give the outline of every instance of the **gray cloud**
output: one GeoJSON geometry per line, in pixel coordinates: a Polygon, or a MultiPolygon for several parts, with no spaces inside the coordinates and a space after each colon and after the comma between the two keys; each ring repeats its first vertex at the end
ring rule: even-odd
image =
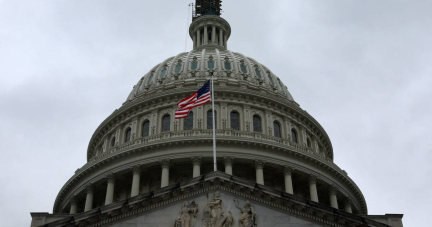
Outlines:
{"type": "MultiPolygon", "coordinates": [[[[268,67],[285,82],[297,102],[321,123],[331,138],[335,153],[335,162],[351,176],[365,195],[370,214],[403,213],[405,226],[426,226],[424,219],[428,214],[428,204],[432,203],[430,161],[432,157],[431,121],[432,49],[432,18],[430,14],[431,1],[406,2],[402,1],[261,1],[224,1],[224,18],[231,22],[232,34],[228,44],[230,50],[252,57],[268,67]]],[[[0,126],[0,149],[4,160],[0,170],[0,191],[2,222],[4,226],[24,226],[30,224],[29,212],[51,212],[54,200],[60,188],[86,160],[87,143],[97,126],[123,102],[139,78],[157,64],[169,57],[184,51],[187,22],[187,4],[191,1],[173,1],[168,5],[158,1],[49,1],[2,1],[0,9],[0,126]]],[[[188,40],[188,52],[192,43],[188,40]]]]}

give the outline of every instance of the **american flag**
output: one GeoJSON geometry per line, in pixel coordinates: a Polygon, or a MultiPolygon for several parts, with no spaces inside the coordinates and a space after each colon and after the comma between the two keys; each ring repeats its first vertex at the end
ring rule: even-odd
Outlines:
{"type": "Polygon", "coordinates": [[[191,109],[197,106],[198,106],[202,105],[211,101],[210,92],[210,80],[208,80],[199,90],[190,96],[178,102],[178,108],[175,113],[175,119],[179,119],[187,117],[191,109]]]}

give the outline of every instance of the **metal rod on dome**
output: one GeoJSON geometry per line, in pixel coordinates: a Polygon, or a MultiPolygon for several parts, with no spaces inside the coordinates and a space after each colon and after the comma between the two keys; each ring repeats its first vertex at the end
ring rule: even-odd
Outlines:
{"type": "Polygon", "coordinates": [[[212,107],[212,120],[213,138],[213,153],[214,167],[214,171],[217,171],[217,167],[216,150],[216,138],[215,127],[216,129],[215,122],[215,116],[214,95],[213,72],[209,72],[211,73],[211,89],[212,95],[211,93],[212,107]]]}

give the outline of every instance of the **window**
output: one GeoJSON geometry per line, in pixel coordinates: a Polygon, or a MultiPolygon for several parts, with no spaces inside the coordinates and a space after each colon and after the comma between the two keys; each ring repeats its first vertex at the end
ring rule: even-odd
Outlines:
{"type": "Polygon", "coordinates": [[[229,61],[225,61],[224,64],[225,69],[227,70],[231,70],[231,63],[229,61]]]}
{"type": "Polygon", "coordinates": [[[125,135],[125,142],[130,142],[131,138],[131,128],[128,128],[125,135]]]}
{"type": "Polygon", "coordinates": [[[184,117],[184,130],[191,130],[193,127],[193,112],[191,111],[185,119],[184,117]]]}
{"type": "Polygon", "coordinates": [[[279,85],[282,92],[284,93],[284,89],[282,84],[279,80],[279,85]]]}
{"type": "Polygon", "coordinates": [[[113,137],[111,140],[111,147],[114,147],[115,145],[116,137],[113,137]]]}
{"type": "Polygon", "coordinates": [[[274,124],[274,136],[277,137],[281,138],[281,132],[280,125],[279,123],[275,121],[274,124]]]}
{"type": "MultiPolygon", "coordinates": [[[[207,129],[213,129],[213,119],[212,110],[209,110],[207,113],[207,129]]],[[[217,113],[215,110],[215,125],[217,125],[217,113]]]]}
{"type": "Polygon", "coordinates": [[[253,118],[253,131],[256,132],[262,132],[261,122],[261,118],[257,115],[254,115],[253,118]]]}
{"type": "Polygon", "coordinates": [[[214,63],[216,63],[212,60],[209,60],[208,63],[208,68],[210,69],[214,69],[214,63]]]}
{"type": "Polygon", "coordinates": [[[230,113],[231,127],[231,129],[238,130],[240,130],[240,117],[238,112],[236,112],[234,111],[230,113]]]}
{"type": "Polygon", "coordinates": [[[175,68],[175,73],[179,73],[181,71],[182,65],[181,63],[178,63],[175,68]]]}
{"type": "Polygon", "coordinates": [[[260,72],[257,67],[256,69],[255,67],[255,72],[257,77],[261,79],[262,79],[262,77],[260,72]]]}
{"type": "Polygon", "coordinates": [[[142,126],[142,137],[146,137],[149,136],[149,127],[150,129],[149,125],[150,127],[149,121],[145,121],[142,126]]]}
{"type": "Polygon", "coordinates": [[[198,67],[198,62],[197,61],[193,61],[191,64],[191,70],[196,70],[198,67]]]}
{"type": "Polygon", "coordinates": [[[311,143],[309,138],[307,138],[307,145],[310,149],[311,146],[311,143]]]}
{"type": "Polygon", "coordinates": [[[164,78],[166,76],[167,68],[165,68],[161,71],[160,76],[160,78],[164,78]]]}
{"type": "Polygon", "coordinates": [[[240,68],[243,73],[247,73],[246,65],[242,64],[241,63],[240,68]]]}
{"type": "Polygon", "coordinates": [[[147,85],[151,84],[153,79],[153,74],[151,74],[147,82],[147,85]]]}
{"type": "Polygon", "coordinates": [[[274,85],[274,83],[271,75],[269,73],[268,79],[269,77],[269,81],[271,85],[274,85]]]}
{"type": "Polygon", "coordinates": [[[293,128],[291,131],[292,137],[292,141],[295,143],[297,143],[297,134],[295,130],[293,128]]]}
{"type": "Polygon", "coordinates": [[[167,115],[163,117],[162,120],[162,132],[170,131],[170,122],[171,118],[170,115],[167,115]]]}

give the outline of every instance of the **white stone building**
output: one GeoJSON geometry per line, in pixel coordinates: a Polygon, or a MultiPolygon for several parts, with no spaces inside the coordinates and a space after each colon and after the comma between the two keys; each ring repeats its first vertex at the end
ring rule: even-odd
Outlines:
{"type": "Polygon", "coordinates": [[[334,155],[330,139],[319,123],[296,103],[286,87],[273,71],[250,57],[228,50],[227,43],[231,33],[230,24],[219,16],[219,1],[198,1],[189,33],[193,41],[193,50],[168,58],[152,68],[139,80],[121,107],[113,112],[95,131],[90,141],[87,152],[87,162],[68,180],[60,191],[54,203],[53,213],[31,213],[33,219],[30,226],[129,226],[221,227],[322,226],[402,226],[402,214],[368,215],[367,205],[362,193],[353,180],[333,162],[334,155]],[[217,147],[217,172],[213,171],[212,108],[210,103],[194,108],[186,119],[175,120],[174,115],[178,101],[192,94],[210,78],[212,73],[214,77],[215,122],[217,147]]]}

